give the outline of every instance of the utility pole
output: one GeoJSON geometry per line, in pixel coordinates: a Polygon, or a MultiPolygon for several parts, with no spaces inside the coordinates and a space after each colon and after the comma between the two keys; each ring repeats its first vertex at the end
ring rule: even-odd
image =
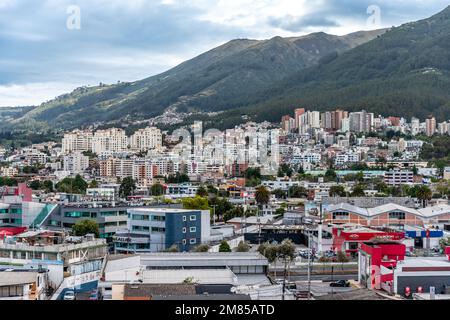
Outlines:
{"type": "Polygon", "coordinates": [[[322,251],[323,235],[323,206],[321,201],[317,204],[319,204],[319,214],[318,233],[318,251],[319,255],[322,251]]]}
{"type": "Polygon", "coordinates": [[[286,286],[287,268],[287,259],[288,258],[284,257],[284,268],[283,285],[283,290],[282,299],[284,302],[285,298],[286,286]]]}
{"type": "Polygon", "coordinates": [[[311,300],[311,241],[310,239],[311,233],[312,232],[308,231],[308,300],[311,300]]]}
{"type": "MultiPolygon", "coordinates": [[[[331,280],[333,284],[334,281],[334,266],[332,266],[332,271],[331,280]]],[[[331,294],[333,297],[334,292],[334,288],[332,285],[331,290],[331,294]]]]}

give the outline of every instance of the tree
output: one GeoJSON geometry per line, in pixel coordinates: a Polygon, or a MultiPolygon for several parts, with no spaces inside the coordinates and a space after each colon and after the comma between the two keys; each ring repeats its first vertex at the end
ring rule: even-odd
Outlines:
{"type": "Polygon", "coordinates": [[[206,197],[208,196],[208,192],[206,188],[204,186],[200,186],[197,191],[196,195],[200,197],[206,197]]]}
{"type": "Polygon", "coordinates": [[[248,168],[245,173],[246,183],[246,185],[250,187],[254,187],[260,184],[261,182],[261,177],[262,179],[260,168],[248,168]]]}
{"type": "Polygon", "coordinates": [[[364,197],[365,195],[365,185],[359,184],[358,184],[353,187],[352,197],[364,197]]]}
{"type": "Polygon", "coordinates": [[[377,191],[381,193],[388,194],[390,190],[388,185],[383,181],[378,181],[380,182],[377,182],[375,187],[377,191]]]}
{"type": "Polygon", "coordinates": [[[158,197],[163,195],[164,193],[164,188],[161,184],[157,183],[157,184],[152,185],[151,190],[151,195],[154,196],[158,197]]]}
{"type": "Polygon", "coordinates": [[[176,175],[170,175],[167,179],[167,183],[178,183],[176,184],[185,183],[189,183],[190,181],[190,180],[189,176],[185,174],[181,174],[178,172],[177,171],[176,175]]]}
{"type": "Polygon", "coordinates": [[[308,195],[308,191],[303,187],[298,186],[294,186],[289,189],[289,196],[292,198],[306,198],[308,195]]]}
{"type": "MultiPolygon", "coordinates": [[[[241,206],[237,206],[232,209],[227,211],[223,216],[223,220],[226,221],[228,221],[234,218],[239,217],[243,217],[244,215],[244,210],[241,206]]],[[[255,214],[248,211],[245,213],[247,217],[254,215],[255,214]]]]}
{"type": "Polygon", "coordinates": [[[99,227],[97,223],[93,220],[86,219],[78,222],[74,225],[72,227],[72,232],[73,232],[75,236],[84,236],[88,234],[94,234],[98,239],[99,235],[99,227]]]}
{"type": "Polygon", "coordinates": [[[250,250],[250,246],[244,241],[241,241],[238,245],[237,250],[236,248],[236,252],[248,252],[250,250]]]}
{"type": "Polygon", "coordinates": [[[291,240],[287,239],[285,239],[277,248],[277,254],[280,259],[285,260],[290,260],[290,261],[294,260],[295,256],[295,246],[291,240]]]}
{"type": "Polygon", "coordinates": [[[444,196],[448,193],[449,189],[449,185],[447,183],[441,182],[437,184],[436,189],[442,197],[444,196]]]}
{"type": "Polygon", "coordinates": [[[272,192],[272,193],[277,199],[281,199],[286,197],[286,192],[281,189],[277,189],[272,192]]]}
{"type": "Polygon", "coordinates": [[[337,176],[336,172],[332,169],[328,169],[325,174],[325,181],[336,181],[337,177],[337,176]]]}
{"type": "Polygon", "coordinates": [[[266,187],[262,186],[261,186],[257,188],[255,195],[256,202],[261,206],[265,205],[269,203],[271,193],[270,192],[266,187]]]}
{"type": "Polygon", "coordinates": [[[219,190],[213,186],[212,185],[208,185],[207,188],[208,194],[217,195],[219,194],[219,190]]]}
{"type": "Polygon", "coordinates": [[[90,184],[89,183],[89,188],[98,188],[99,186],[98,182],[96,180],[92,180],[90,184]]]}
{"type": "Polygon", "coordinates": [[[329,191],[330,197],[344,197],[346,196],[346,192],[344,186],[340,185],[338,185],[330,187],[330,193],[329,191]]]}
{"type": "Polygon", "coordinates": [[[291,178],[293,174],[293,170],[292,169],[288,164],[285,163],[281,165],[278,171],[278,177],[282,178],[286,176],[290,178],[291,178]]]}
{"type": "Polygon", "coordinates": [[[264,243],[259,246],[258,251],[260,254],[267,258],[268,262],[271,263],[275,262],[277,258],[277,247],[269,243],[264,243]]]}
{"type": "Polygon", "coordinates": [[[137,187],[136,184],[135,180],[131,177],[127,177],[122,180],[119,190],[119,193],[122,198],[126,198],[132,195],[135,191],[137,187]]]}
{"type": "Polygon", "coordinates": [[[79,192],[84,194],[85,193],[87,188],[88,188],[88,184],[80,175],[76,175],[76,176],[73,182],[75,190],[79,190],[79,192]]]}
{"type": "Polygon", "coordinates": [[[79,175],[78,175],[74,178],[72,178],[68,177],[59,182],[56,186],[57,191],[59,192],[75,194],[85,194],[88,186],[88,183],[79,175]]]}
{"type": "Polygon", "coordinates": [[[417,198],[422,201],[423,207],[424,208],[426,208],[427,204],[427,202],[431,200],[433,195],[433,193],[429,187],[422,185],[424,186],[420,186],[417,192],[417,198]]]}
{"type": "Polygon", "coordinates": [[[36,180],[29,182],[29,187],[33,190],[41,190],[41,186],[42,186],[40,181],[36,180]]]}
{"type": "Polygon", "coordinates": [[[209,205],[208,199],[197,196],[193,198],[187,198],[183,199],[183,207],[184,209],[195,210],[209,210],[211,209],[209,205]]]}
{"type": "Polygon", "coordinates": [[[4,177],[0,177],[0,186],[16,186],[18,185],[18,181],[16,179],[12,178],[4,177]]]}
{"type": "Polygon", "coordinates": [[[227,241],[223,240],[225,241],[222,241],[219,247],[219,252],[225,253],[232,252],[232,251],[227,241]]]}
{"type": "Polygon", "coordinates": [[[42,183],[43,185],[43,189],[44,187],[45,192],[49,193],[54,191],[54,186],[52,181],[48,180],[47,180],[42,183]]]}
{"type": "Polygon", "coordinates": [[[209,198],[208,202],[210,207],[213,208],[212,213],[213,215],[215,211],[215,213],[219,220],[223,220],[225,214],[231,210],[234,209],[234,205],[226,198],[219,198],[215,196],[214,196],[210,198],[209,198]]]}

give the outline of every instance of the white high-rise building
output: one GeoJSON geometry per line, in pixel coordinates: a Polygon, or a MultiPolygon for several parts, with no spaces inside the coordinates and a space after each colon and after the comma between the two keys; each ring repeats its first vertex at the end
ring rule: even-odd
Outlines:
{"type": "Polygon", "coordinates": [[[373,113],[368,113],[364,110],[360,112],[358,112],[350,113],[349,118],[350,116],[350,131],[353,132],[358,133],[371,132],[373,127],[374,115],[373,113]]]}
{"type": "Polygon", "coordinates": [[[306,113],[302,114],[299,118],[299,133],[301,134],[305,134],[310,133],[311,129],[320,129],[321,127],[321,116],[320,112],[316,111],[307,111],[306,113]]]}
{"type": "Polygon", "coordinates": [[[160,149],[162,146],[162,133],[158,128],[154,127],[150,127],[143,129],[141,129],[134,133],[130,138],[130,143],[132,150],[145,151],[152,149],[160,149]]]}
{"type": "Polygon", "coordinates": [[[442,135],[447,135],[449,133],[450,125],[448,122],[443,122],[438,124],[438,129],[437,129],[439,134],[442,135]]]}
{"type": "Polygon", "coordinates": [[[104,152],[122,152],[128,150],[128,138],[124,130],[115,128],[111,129],[96,131],[92,139],[92,151],[97,154],[101,154],[104,152]]]}
{"type": "Polygon", "coordinates": [[[70,155],[64,156],[63,160],[64,164],[63,169],[64,167],[64,171],[69,171],[72,175],[77,174],[82,174],[89,166],[89,157],[83,155],[81,152],[77,151],[78,152],[75,152],[70,155]]]}
{"type": "Polygon", "coordinates": [[[76,131],[69,133],[65,134],[62,140],[62,153],[67,154],[78,151],[83,152],[91,150],[92,146],[92,140],[93,134],[89,131],[76,131]]]}
{"type": "Polygon", "coordinates": [[[420,132],[420,120],[417,118],[413,117],[411,121],[411,134],[414,136],[419,134],[420,132]]]}

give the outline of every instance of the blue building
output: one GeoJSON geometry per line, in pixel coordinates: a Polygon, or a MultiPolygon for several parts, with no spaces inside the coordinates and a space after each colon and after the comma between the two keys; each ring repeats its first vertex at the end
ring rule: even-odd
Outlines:
{"type": "Polygon", "coordinates": [[[173,209],[148,208],[128,209],[128,217],[127,230],[118,231],[114,238],[114,248],[116,253],[129,253],[160,252],[175,246],[182,252],[186,252],[203,243],[207,243],[210,238],[210,211],[173,209]]]}

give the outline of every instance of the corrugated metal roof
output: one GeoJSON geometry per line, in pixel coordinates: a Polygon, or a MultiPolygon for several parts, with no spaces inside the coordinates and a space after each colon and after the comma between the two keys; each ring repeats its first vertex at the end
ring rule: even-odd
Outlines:
{"type": "Polygon", "coordinates": [[[441,215],[448,214],[450,213],[450,206],[446,204],[440,204],[442,205],[438,205],[431,207],[423,208],[418,210],[421,215],[425,217],[432,217],[441,215]]]}
{"type": "Polygon", "coordinates": [[[371,208],[367,209],[369,216],[371,217],[375,216],[394,211],[399,211],[412,214],[415,215],[420,216],[420,214],[417,210],[409,208],[399,205],[391,203],[387,204],[373,208],[371,208]]]}

